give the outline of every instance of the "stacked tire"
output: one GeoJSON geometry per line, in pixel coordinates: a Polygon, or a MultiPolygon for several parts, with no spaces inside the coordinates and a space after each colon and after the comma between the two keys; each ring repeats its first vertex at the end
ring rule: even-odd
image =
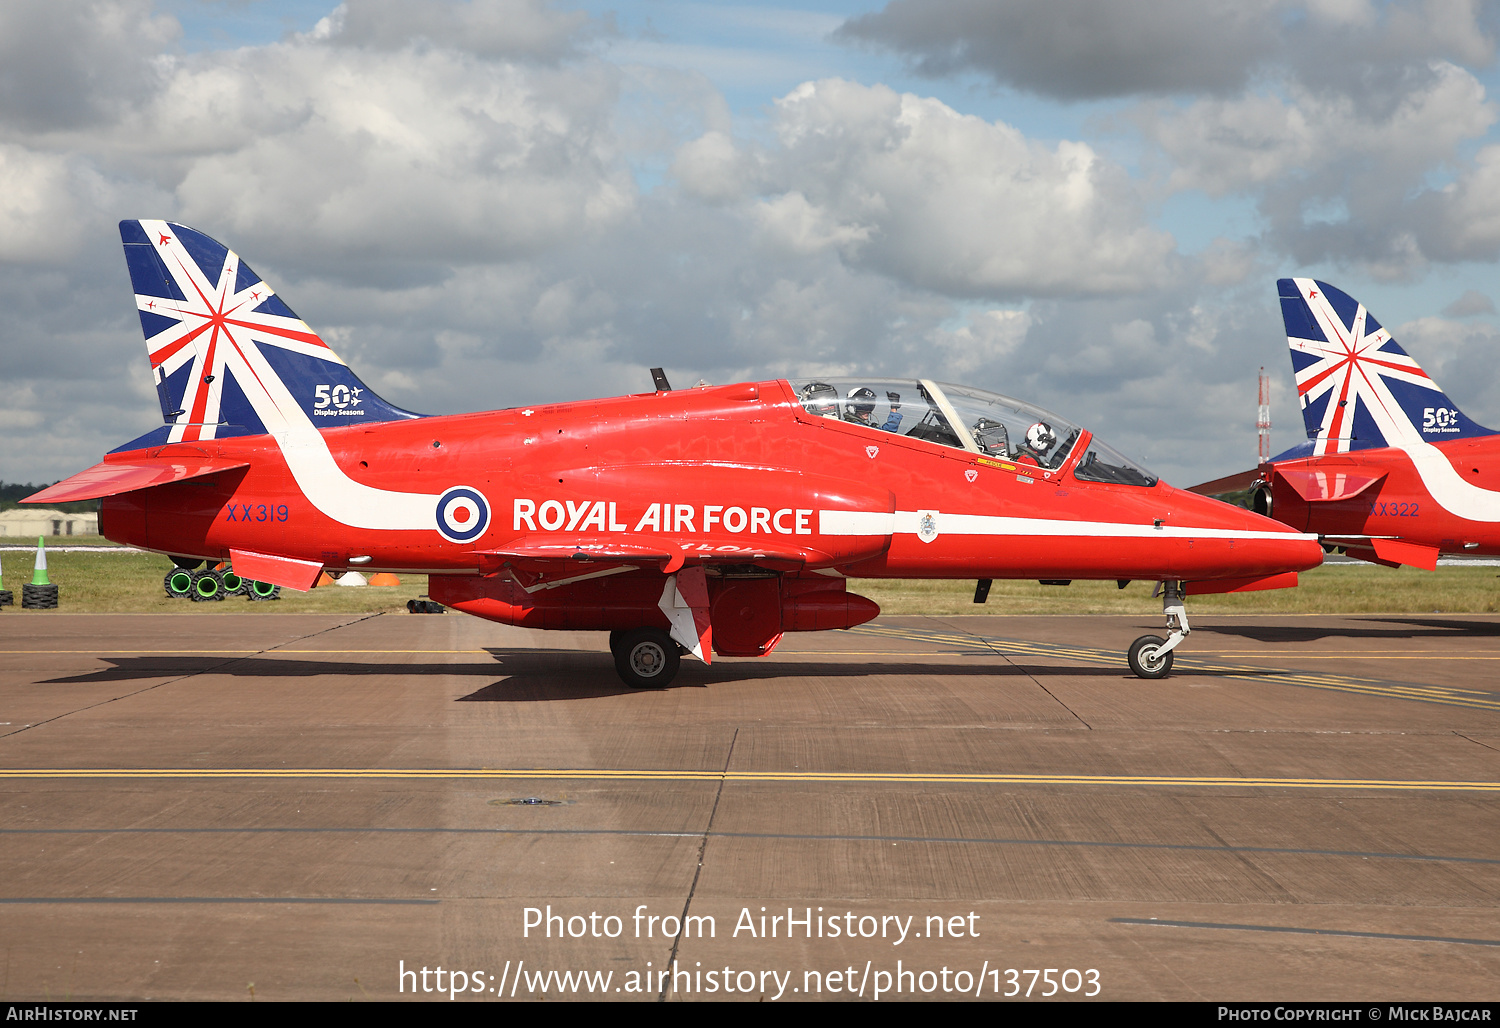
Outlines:
{"type": "Polygon", "coordinates": [[[14,595],[12,590],[0,590],[0,606],[10,606],[14,605],[14,595]]]}
{"type": "Polygon", "coordinates": [[[280,586],[260,581],[248,580],[243,580],[245,594],[251,602],[278,600],[280,593],[280,586]]]}
{"type": "Polygon", "coordinates": [[[44,585],[28,584],[22,586],[22,607],[26,609],[56,609],[58,605],[58,586],[54,584],[44,585]]]}
{"type": "Polygon", "coordinates": [[[179,567],[175,567],[164,576],[163,583],[164,589],[168,598],[181,599],[189,597],[192,591],[192,578],[193,572],[179,567]]]}
{"type": "Polygon", "coordinates": [[[224,591],[223,582],[218,572],[211,570],[191,571],[191,589],[189,597],[193,602],[215,602],[224,600],[224,591]]]}
{"type": "Polygon", "coordinates": [[[248,579],[238,575],[230,565],[222,564],[217,569],[201,569],[202,561],[197,562],[198,568],[182,566],[191,562],[182,559],[164,576],[163,587],[167,596],[176,599],[189,599],[194,602],[210,602],[221,601],[229,596],[244,596],[251,602],[277,600],[280,596],[280,586],[248,579]]]}

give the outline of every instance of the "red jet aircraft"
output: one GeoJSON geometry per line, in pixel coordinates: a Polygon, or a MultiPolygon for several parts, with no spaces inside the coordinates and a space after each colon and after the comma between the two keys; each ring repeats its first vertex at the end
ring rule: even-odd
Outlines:
{"type": "Polygon", "coordinates": [[[1362,305],[1335,287],[1310,279],[1280,279],[1277,286],[1308,440],[1250,471],[1193,487],[1206,495],[1253,487],[1253,508],[1296,529],[1318,535],[1325,546],[1373,563],[1434,569],[1440,553],[1500,555],[1500,435],[1469,420],[1362,305]]]}
{"type": "Polygon", "coordinates": [[[879,615],[876,603],[846,591],[846,578],[978,578],[977,603],[993,579],[1160,581],[1169,637],[1143,636],[1130,648],[1129,665],[1141,677],[1162,677],[1188,628],[1183,594],[1289,586],[1322,556],[1316,539],[1244,510],[1170,487],[1076,425],[1038,408],[988,392],[924,380],[776,380],[672,391],[658,370],[655,393],[453,416],[423,417],[383,402],[237,255],[200,232],[164,221],[124,221],[120,228],[165,424],[106,455],[102,463],[27,499],[35,504],[102,497],[101,529],[110,539],[168,554],[180,564],[228,560],[242,577],[309,589],[324,570],[428,573],[432,599],[483,618],[531,628],[608,631],[618,673],[630,686],[663,686],[675,675],[681,654],[759,656],[772,652],[785,632],[853,627],[879,615]]]}

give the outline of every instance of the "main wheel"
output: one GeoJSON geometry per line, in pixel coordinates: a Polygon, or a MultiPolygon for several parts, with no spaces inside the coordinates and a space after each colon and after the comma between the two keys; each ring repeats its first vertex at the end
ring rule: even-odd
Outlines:
{"type": "Polygon", "coordinates": [[[186,598],[191,594],[192,580],[192,572],[181,568],[175,568],[166,574],[163,581],[164,589],[169,598],[186,598]]]}
{"type": "Polygon", "coordinates": [[[192,583],[190,597],[192,601],[197,602],[218,601],[223,599],[223,583],[218,573],[210,570],[191,572],[192,583]]]}
{"type": "Polygon", "coordinates": [[[1127,657],[1130,670],[1139,677],[1147,679],[1159,679],[1165,677],[1171,670],[1174,655],[1173,651],[1158,653],[1167,640],[1155,635],[1146,635],[1135,640],[1130,647],[1127,657]]]}
{"type": "Polygon", "coordinates": [[[611,633],[611,646],[618,675],[629,687],[641,689],[666,687],[675,677],[681,664],[677,643],[663,630],[650,628],[611,633]]]}

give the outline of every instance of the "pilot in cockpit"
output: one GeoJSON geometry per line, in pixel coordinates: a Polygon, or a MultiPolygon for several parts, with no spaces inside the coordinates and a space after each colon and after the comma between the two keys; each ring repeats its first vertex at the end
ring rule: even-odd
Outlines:
{"type": "Polygon", "coordinates": [[[1057,444],[1057,435],[1050,425],[1045,422],[1036,422],[1027,429],[1024,445],[1017,455],[1018,458],[1028,458],[1035,461],[1038,465],[1042,465],[1048,453],[1057,444]]]}
{"type": "Polygon", "coordinates": [[[882,431],[897,432],[903,417],[900,411],[900,394],[895,392],[887,392],[887,398],[890,405],[890,413],[884,423],[879,426],[873,425],[873,415],[876,403],[876,394],[870,387],[857,387],[849,391],[845,408],[845,421],[870,427],[877,427],[882,431]]]}

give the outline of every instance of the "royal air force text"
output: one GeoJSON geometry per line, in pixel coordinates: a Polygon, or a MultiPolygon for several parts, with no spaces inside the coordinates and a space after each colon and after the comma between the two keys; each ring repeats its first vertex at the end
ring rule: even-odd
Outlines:
{"type": "Polygon", "coordinates": [[[628,511],[622,521],[617,502],[598,500],[566,501],[551,499],[539,502],[529,498],[515,498],[513,509],[513,530],[578,531],[596,530],[602,532],[673,532],[784,535],[812,535],[813,509],[751,507],[712,505],[697,506],[662,502],[649,504],[634,520],[628,511]]]}

